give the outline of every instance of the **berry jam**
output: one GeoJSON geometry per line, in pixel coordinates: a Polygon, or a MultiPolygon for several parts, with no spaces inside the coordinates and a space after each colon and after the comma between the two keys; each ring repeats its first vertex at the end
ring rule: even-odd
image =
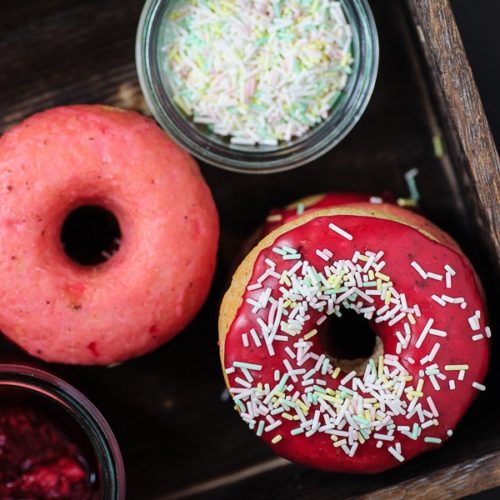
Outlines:
{"type": "Polygon", "coordinates": [[[41,412],[19,406],[0,409],[0,500],[34,500],[57,499],[87,500],[92,498],[91,474],[79,448],[53,421],[41,412]]]}

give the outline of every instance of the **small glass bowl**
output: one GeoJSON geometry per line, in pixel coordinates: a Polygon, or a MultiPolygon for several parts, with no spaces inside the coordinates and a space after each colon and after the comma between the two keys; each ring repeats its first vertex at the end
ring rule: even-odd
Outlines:
{"type": "Polygon", "coordinates": [[[357,123],[369,102],[377,76],[379,51],[377,31],[372,13],[367,0],[340,0],[353,33],[352,52],[354,60],[351,74],[341,96],[334,106],[327,119],[318,124],[301,137],[281,142],[276,146],[247,146],[230,144],[229,139],[218,135],[195,123],[179,109],[173,100],[172,90],[164,74],[164,55],[161,50],[163,45],[165,20],[175,4],[181,0],[147,0],[140,19],[136,42],[136,61],[140,84],[147,103],[157,121],[175,141],[201,160],[222,168],[239,172],[258,173],[276,172],[294,168],[309,162],[322,155],[339,143],[357,123]]]}
{"type": "Polygon", "coordinates": [[[50,416],[56,426],[60,425],[62,430],[77,444],[84,457],[89,463],[95,476],[93,483],[92,500],[125,500],[125,474],[121,454],[115,438],[109,426],[99,411],[82,393],[59,378],[44,371],[26,366],[14,364],[0,364],[0,399],[3,408],[8,404],[38,410],[50,416]]]}

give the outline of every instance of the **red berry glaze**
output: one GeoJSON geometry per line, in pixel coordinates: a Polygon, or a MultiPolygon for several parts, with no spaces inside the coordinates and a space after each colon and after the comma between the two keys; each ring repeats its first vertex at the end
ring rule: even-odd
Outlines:
{"type": "MultiPolygon", "coordinates": [[[[482,386],[489,362],[488,330],[486,326],[486,312],[472,266],[462,254],[424,231],[398,221],[386,219],[387,215],[370,216],[368,211],[343,207],[337,211],[325,210],[307,215],[267,236],[247,258],[237,272],[223,303],[221,314],[221,354],[228,384],[239,411],[253,430],[280,455],[295,462],[329,471],[371,473],[384,471],[438,446],[448,438],[482,386]],[[379,288],[354,282],[355,273],[348,275],[347,288],[362,291],[344,299],[357,309],[375,307],[368,321],[382,342],[383,362],[380,370],[378,352],[372,366],[368,360],[342,383],[351,370],[337,371],[337,360],[326,357],[319,336],[309,332],[321,329],[328,305],[319,310],[313,309],[310,295],[303,326],[294,336],[281,326],[288,322],[293,306],[282,306],[289,316],[281,316],[271,350],[265,342],[274,332],[263,333],[263,324],[273,324],[279,314],[270,301],[256,310],[256,305],[268,287],[275,302],[287,300],[286,289],[292,289],[283,278],[283,271],[290,271],[297,262],[306,262],[327,280],[325,266],[335,266],[344,261],[367,270],[370,253],[384,253],[374,260],[374,267],[386,262],[380,269],[381,284],[391,281],[393,293],[384,312],[386,297],[366,292],[379,288]],[[296,249],[301,258],[287,260],[275,249],[296,249]],[[311,343],[302,362],[298,362],[300,342],[311,343]],[[384,321],[376,321],[401,305],[401,293],[405,296],[404,306],[384,321]],[[246,290],[247,285],[255,285],[267,271],[261,288],[246,290]],[[413,267],[416,263],[425,271],[426,279],[413,267]],[[299,406],[294,396],[298,392],[304,398],[299,406]],[[398,320],[401,309],[412,310],[398,320]],[[333,255],[319,256],[327,248],[333,255]],[[252,328],[257,335],[260,347],[251,333],[252,328]],[[468,365],[461,372],[455,365],[468,365]],[[238,293],[242,299],[231,305],[238,293]],[[448,300],[458,298],[463,300],[454,304],[448,300]],[[331,229],[332,222],[343,234],[331,229]],[[452,269],[455,274],[449,277],[447,269],[452,269]]],[[[304,278],[300,271],[292,274],[299,280],[304,278]]],[[[305,293],[294,302],[303,303],[305,293]]],[[[337,292],[336,299],[346,292],[337,292]]],[[[343,303],[337,304],[342,313],[343,303]]]]}

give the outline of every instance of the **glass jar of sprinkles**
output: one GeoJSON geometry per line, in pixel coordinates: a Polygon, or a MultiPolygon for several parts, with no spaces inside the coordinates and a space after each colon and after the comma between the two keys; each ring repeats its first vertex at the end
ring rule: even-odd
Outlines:
{"type": "Polygon", "coordinates": [[[84,395],[61,379],[45,371],[18,364],[0,364],[0,434],[4,437],[0,447],[4,461],[8,459],[7,469],[4,462],[0,471],[0,491],[12,490],[17,499],[18,490],[34,492],[41,497],[121,500],[125,499],[125,474],[121,454],[115,438],[105,419],[96,408],[84,395]]]}
{"type": "Polygon", "coordinates": [[[307,163],[324,154],[340,142],[359,120],[371,97],[378,69],[378,37],[372,13],[366,0],[148,0],[143,10],[137,34],[136,59],[140,83],[148,105],[159,123],[175,141],[201,160],[229,170],[253,173],[264,173],[287,170],[307,163]]]}

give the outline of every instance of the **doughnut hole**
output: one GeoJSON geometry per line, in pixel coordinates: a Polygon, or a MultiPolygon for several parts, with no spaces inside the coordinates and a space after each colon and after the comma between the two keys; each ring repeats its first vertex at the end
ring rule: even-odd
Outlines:
{"type": "Polygon", "coordinates": [[[371,327],[369,322],[360,315],[351,310],[342,310],[342,317],[332,316],[321,327],[318,332],[323,350],[332,361],[334,365],[340,367],[342,371],[347,372],[355,370],[358,375],[362,375],[370,358],[377,359],[379,355],[383,355],[383,345],[380,339],[371,327]]]}
{"type": "Polygon", "coordinates": [[[118,220],[113,212],[102,206],[90,204],[85,204],[77,207],[68,213],[62,225],[60,236],[60,240],[65,253],[72,261],[82,266],[94,266],[104,263],[114,255],[119,249],[122,234],[118,220]]]}

